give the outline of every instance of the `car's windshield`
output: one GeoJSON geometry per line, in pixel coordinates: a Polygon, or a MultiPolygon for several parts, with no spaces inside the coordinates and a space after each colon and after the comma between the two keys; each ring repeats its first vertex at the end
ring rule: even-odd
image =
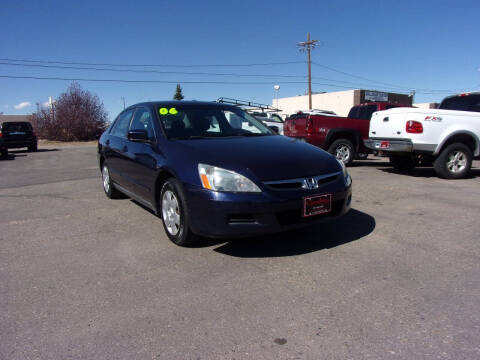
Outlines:
{"type": "Polygon", "coordinates": [[[158,106],[157,110],[159,118],[166,135],[170,139],[184,139],[215,138],[237,136],[258,136],[273,135],[273,132],[260,122],[250,115],[239,108],[233,107],[224,108],[216,106],[209,107],[175,106],[158,106]]]}

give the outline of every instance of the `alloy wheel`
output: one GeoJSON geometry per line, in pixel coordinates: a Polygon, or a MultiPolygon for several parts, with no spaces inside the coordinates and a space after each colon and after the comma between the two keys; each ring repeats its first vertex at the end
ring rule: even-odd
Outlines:
{"type": "Polygon", "coordinates": [[[347,162],[351,155],[350,150],[350,149],[347,145],[341,144],[335,150],[335,157],[339,160],[343,162],[347,162]]]}
{"type": "Polygon", "coordinates": [[[452,173],[458,173],[462,172],[465,168],[467,164],[467,158],[465,154],[461,151],[458,150],[454,151],[450,154],[449,155],[447,159],[447,169],[452,173]]]}
{"type": "Polygon", "coordinates": [[[107,166],[105,165],[104,165],[102,170],[103,186],[106,193],[108,194],[110,190],[110,184],[109,171],[107,166]]]}
{"type": "Polygon", "coordinates": [[[173,192],[169,190],[164,192],[162,199],[162,217],[168,232],[173,236],[177,235],[180,230],[181,220],[179,205],[177,198],[173,192]]]}

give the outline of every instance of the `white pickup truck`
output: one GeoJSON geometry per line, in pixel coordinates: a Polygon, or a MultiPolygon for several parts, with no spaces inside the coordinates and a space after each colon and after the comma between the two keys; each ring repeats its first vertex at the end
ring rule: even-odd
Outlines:
{"type": "Polygon", "coordinates": [[[480,157],[480,92],[450,96],[444,99],[438,109],[400,108],[395,108],[374,113],[370,122],[369,139],[364,141],[367,148],[380,151],[390,157],[391,164],[398,170],[409,170],[419,164],[432,164],[438,176],[449,179],[456,179],[465,177],[469,173],[473,158],[480,157]]]}

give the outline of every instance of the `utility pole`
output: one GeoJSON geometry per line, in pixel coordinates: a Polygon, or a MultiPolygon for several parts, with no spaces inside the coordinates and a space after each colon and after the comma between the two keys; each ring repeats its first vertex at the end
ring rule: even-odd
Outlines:
{"type": "Polygon", "coordinates": [[[125,97],[121,96],[123,97],[121,97],[123,101],[123,109],[125,109],[125,97]]]}
{"type": "Polygon", "coordinates": [[[318,42],[318,40],[310,40],[310,33],[307,33],[307,41],[305,42],[301,42],[297,44],[299,47],[301,52],[302,52],[306,51],[308,56],[308,85],[309,105],[309,110],[313,109],[312,108],[311,87],[311,49],[315,48],[318,42]]]}

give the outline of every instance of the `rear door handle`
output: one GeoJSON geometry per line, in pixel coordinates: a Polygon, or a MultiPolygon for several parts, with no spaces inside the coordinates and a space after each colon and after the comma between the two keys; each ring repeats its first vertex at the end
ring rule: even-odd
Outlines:
{"type": "Polygon", "coordinates": [[[106,145],[109,145],[110,143],[110,141],[108,140],[106,140],[106,145]]]}

